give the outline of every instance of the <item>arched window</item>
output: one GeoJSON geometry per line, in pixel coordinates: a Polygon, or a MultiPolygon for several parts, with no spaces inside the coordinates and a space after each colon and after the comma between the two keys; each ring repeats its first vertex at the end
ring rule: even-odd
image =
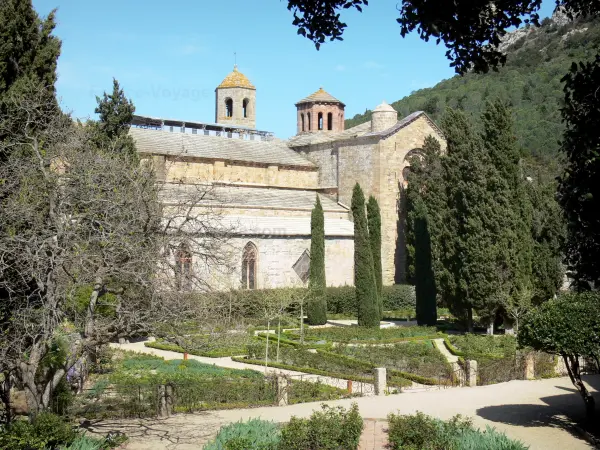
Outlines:
{"type": "Polygon", "coordinates": [[[406,189],[408,186],[408,180],[410,175],[409,175],[411,171],[411,167],[410,166],[406,166],[402,171],[402,178],[403,178],[402,182],[402,186],[406,189]]]}
{"type": "Polygon", "coordinates": [[[301,131],[305,132],[305,118],[303,113],[301,113],[301,131]]]}
{"type": "Polygon", "coordinates": [[[330,111],[327,116],[327,130],[331,131],[333,128],[333,115],[330,111]]]}
{"type": "Polygon", "coordinates": [[[230,117],[229,118],[233,116],[233,101],[231,98],[227,98],[225,101],[226,111],[226,117],[230,117]]]}
{"type": "Polygon", "coordinates": [[[318,114],[318,130],[323,130],[323,114],[324,113],[320,112],[318,114]]]}
{"type": "Polygon", "coordinates": [[[308,130],[311,131],[312,126],[311,121],[311,113],[307,113],[308,126],[308,130]]]}
{"type": "Polygon", "coordinates": [[[248,100],[247,98],[243,100],[243,116],[244,118],[248,117],[249,102],[249,98],[248,100]]]}
{"type": "Polygon", "coordinates": [[[175,273],[177,290],[188,290],[191,284],[192,268],[192,256],[187,245],[181,244],[178,248],[175,254],[175,273]]]}
{"type": "Polygon", "coordinates": [[[258,251],[256,246],[252,242],[248,242],[244,248],[243,252],[242,265],[242,289],[256,289],[257,269],[258,251]]]}

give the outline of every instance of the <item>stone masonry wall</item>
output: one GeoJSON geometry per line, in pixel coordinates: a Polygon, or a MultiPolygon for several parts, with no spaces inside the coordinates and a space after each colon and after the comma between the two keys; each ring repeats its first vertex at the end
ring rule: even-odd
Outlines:
{"type": "MultiPolygon", "coordinates": [[[[234,270],[226,276],[219,272],[212,270],[208,272],[215,277],[211,284],[219,289],[239,288],[241,284],[241,272],[243,248],[248,242],[252,242],[258,249],[257,278],[258,288],[300,287],[304,285],[292,267],[305,250],[310,250],[310,238],[287,238],[283,237],[273,238],[247,237],[249,238],[235,238],[230,243],[233,248],[232,266],[234,270]]],[[[354,276],[353,263],[353,238],[341,238],[337,239],[325,239],[326,278],[328,286],[352,285],[354,276]]],[[[203,271],[203,268],[196,265],[195,270],[203,271]]]]}
{"type": "Polygon", "coordinates": [[[253,89],[237,87],[238,88],[216,88],[215,122],[219,124],[226,124],[239,125],[251,128],[256,128],[256,90],[253,89]],[[232,117],[227,117],[226,112],[226,107],[225,102],[227,98],[231,98],[233,102],[233,113],[232,117]],[[249,100],[247,110],[247,117],[243,117],[243,102],[245,98],[249,100]]]}
{"type": "Polygon", "coordinates": [[[404,244],[401,238],[404,232],[399,214],[404,213],[400,210],[401,190],[404,184],[403,171],[409,165],[407,157],[411,151],[421,148],[426,137],[432,135],[438,139],[442,145],[442,149],[445,150],[445,142],[443,138],[431,125],[426,118],[422,117],[388,138],[379,142],[379,169],[376,177],[378,186],[375,190],[380,205],[382,217],[382,263],[384,283],[389,284],[404,281],[406,273],[406,258],[404,244]]]}
{"type": "Polygon", "coordinates": [[[273,165],[269,166],[245,164],[227,163],[220,161],[213,161],[194,159],[171,158],[162,156],[153,156],[153,162],[160,177],[165,177],[166,181],[190,183],[210,181],[217,181],[237,183],[254,184],[277,187],[314,188],[318,186],[318,171],[314,169],[286,168],[273,165]]]}

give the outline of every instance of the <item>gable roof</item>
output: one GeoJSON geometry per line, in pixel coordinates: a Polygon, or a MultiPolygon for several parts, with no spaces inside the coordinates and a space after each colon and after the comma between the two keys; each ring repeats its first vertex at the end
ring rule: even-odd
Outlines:
{"type": "Polygon", "coordinates": [[[435,130],[443,137],[443,133],[435,123],[422,111],[417,111],[409,115],[398,121],[391,128],[376,132],[371,132],[371,121],[366,122],[338,133],[323,132],[305,133],[294,136],[288,140],[289,147],[297,147],[320,144],[330,142],[362,137],[367,138],[384,139],[394,134],[412,123],[423,116],[435,130]]]}
{"type": "Polygon", "coordinates": [[[283,166],[310,168],[317,168],[314,164],[292,150],[282,141],[276,139],[268,140],[253,140],[196,134],[183,133],[141,128],[131,127],[129,133],[135,141],[138,152],[144,154],[155,154],[193,157],[216,160],[221,160],[283,166]]]}

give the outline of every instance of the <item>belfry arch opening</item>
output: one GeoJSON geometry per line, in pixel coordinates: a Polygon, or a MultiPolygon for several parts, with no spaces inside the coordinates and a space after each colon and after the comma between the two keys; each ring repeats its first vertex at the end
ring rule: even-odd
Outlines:
{"type": "Polygon", "coordinates": [[[243,117],[246,118],[248,117],[249,112],[249,108],[250,100],[246,98],[243,101],[242,105],[243,111],[243,117]]]}
{"type": "Polygon", "coordinates": [[[225,103],[226,117],[230,118],[233,117],[233,101],[231,98],[227,98],[225,101],[225,103]]]}
{"type": "Polygon", "coordinates": [[[327,130],[329,131],[333,130],[333,115],[330,111],[327,115],[327,130]]]}
{"type": "Polygon", "coordinates": [[[323,130],[323,114],[324,113],[320,112],[318,114],[318,130],[323,130]]]}

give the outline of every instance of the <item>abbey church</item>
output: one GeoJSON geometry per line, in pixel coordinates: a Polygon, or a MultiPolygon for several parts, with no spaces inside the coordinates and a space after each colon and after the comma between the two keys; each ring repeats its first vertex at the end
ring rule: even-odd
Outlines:
{"type": "MultiPolygon", "coordinates": [[[[371,121],[348,129],[344,127],[345,104],[321,88],[296,103],[297,135],[287,140],[278,139],[271,132],[256,130],[257,88],[235,67],[215,89],[215,122],[182,121],[135,115],[130,131],[141,158],[152,162],[159,178],[174,191],[210,185],[212,194],[201,207],[218,207],[220,222],[229,229],[230,262],[217,278],[215,267],[208,270],[218,287],[254,289],[304,285],[305,278],[300,267],[309,259],[311,211],[318,195],[325,213],[325,248],[327,285],[353,285],[353,225],[350,207],[353,186],[358,182],[367,197],[372,194],[379,202],[382,218],[382,263],[384,283],[391,284],[404,280],[406,260],[401,240],[402,228],[400,201],[411,154],[418,152],[427,136],[432,135],[445,145],[442,133],[424,112],[415,112],[399,120],[396,111],[384,102],[373,110],[371,121]]],[[[180,263],[179,271],[204,270],[202,261],[175,254],[175,267],[180,263]]]]}

